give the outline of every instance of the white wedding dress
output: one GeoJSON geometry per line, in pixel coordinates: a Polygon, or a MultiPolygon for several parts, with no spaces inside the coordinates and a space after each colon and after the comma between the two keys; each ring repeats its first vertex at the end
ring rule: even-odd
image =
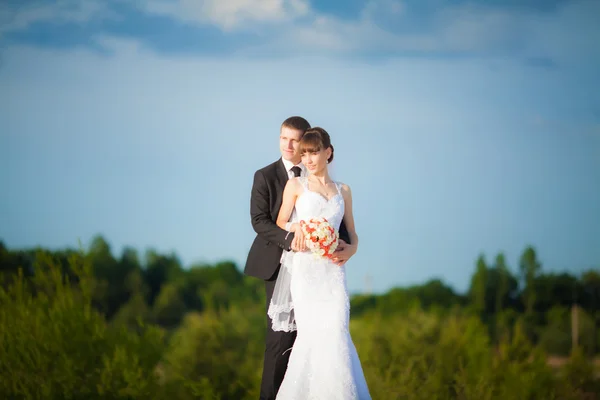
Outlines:
{"type": "MultiPolygon", "coordinates": [[[[275,292],[268,311],[273,321],[273,330],[297,330],[297,337],[291,352],[286,373],[277,395],[277,400],[367,400],[371,399],[360,361],[349,332],[349,298],[346,281],[345,268],[336,265],[328,259],[317,258],[307,251],[302,253],[284,252],[282,259],[282,264],[275,288],[275,292]]],[[[314,217],[325,217],[338,231],[344,215],[344,200],[340,190],[341,184],[336,183],[338,193],[330,199],[308,189],[306,178],[299,178],[305,191],[297,198],[295,207],[298,220],[307,220],[314,217]]]]}

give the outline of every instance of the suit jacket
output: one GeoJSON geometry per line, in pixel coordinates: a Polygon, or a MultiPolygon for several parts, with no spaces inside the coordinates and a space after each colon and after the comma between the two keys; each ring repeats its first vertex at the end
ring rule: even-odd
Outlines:
{"type": "MultiPolygon", "coordinates": [[[[266,280],[274,279],[279,268],[282,251],[290,249],[294,234],[290,233],[276,225],[277,216],[282,203],[283,191],[288,179],[288,174],[281,159],[255,172],[251,195],[250,209],[251,221],[253,228],[257,234],[251,247],[248,255],[244,271],[245,274],[266,280]]],[[[340,238],[350,244],[349,236],[343,220],[339,230],[340,238]]]]}

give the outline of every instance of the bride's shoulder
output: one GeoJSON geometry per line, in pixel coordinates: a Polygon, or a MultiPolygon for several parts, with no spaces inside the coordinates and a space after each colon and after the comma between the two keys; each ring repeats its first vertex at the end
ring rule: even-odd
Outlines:
{"type": "Polygon", "coordinates": [[[349,185],[345,183],[341,182],[336,182],[336,184],[342,193],[349,194],[351,193],[351,190],[349,185]]]}
{"type": "Polygon", "coordinates": [[[288,187],[292,190],[297,191],[303,188],[302,178],[300,177],[295,177],[293,178],[288,180],[286,186],[287,187],[288,187]]]}

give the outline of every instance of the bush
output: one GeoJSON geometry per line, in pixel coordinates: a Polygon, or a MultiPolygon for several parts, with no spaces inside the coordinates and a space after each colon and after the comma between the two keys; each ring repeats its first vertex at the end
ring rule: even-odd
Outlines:
{"type": "Polygon", "coordinates": [[[587,398],[591,399],[598,398],[593,395],[600,394],[600,381],[595,376],[595,369],[593,364],[590,359],[586,356],[583,348],[580,346],[574,349],[569,359],[563,369],[562,374],[564,378],[562,388],[565,398],[569,397],[575,399],[582,399],[587,398]]]}
{"type": "Polygon", "coordinates": [[[555,398],[556,382],[551,369],[546,365],[544,353],[530,344],[519,324],[496,350],[491,346],[486,326],[477,318],[459,313],[442,316],[414,308],[401,316],[385,317],[375,314],[351,321],[352,333],[373,398],[417,400],[424,399],[548,399],[555,398]]]}
{"type": "MultiPolygon", "coordinates": [[[[162,399],[175,400],[202,399],[241,400],[258,398],[261,378],[266,322],[264,300],[257,284],[235,286],[235,296],[228,296],[232,289],[217,285],[204,287],[203,312],[185,313],[186,295],[180,295],[175,286],[164,286],[152,308],[144,302],[142,290],[137,290],[109,323],[93,306],[93,294],[98,291],[84,257],[78,253],[69,255],[68,261],[58,261],[40,251],[35,257],[35,274],[29,279],[21,272],[6,280],[7,288],[0,290],[0,399],[162,399]],[[169,333],[155,326],[132,323],[136,320],[158,320],[173,326],[182,318],[182,323],[169,333]]],[[[351,331],[373,399],[465,399],[486,400],[503,399],[594,399],[600,391],[597,373],[587,356],[586,343],[574,352],[565,366],[556,373],[549,367],[543,348],[534,346],[530,340],[533,324],[514,313],[501,313],[496,320],[495,341],[491,340],[487,326],[478,318],[458,308],[431,307],[425,312],[417,302],[398,310],[373,305],[372,297],[354,298],[362,314],[351,320],[351,331]]],[[[555,311],[556,326],[564,329],[565,312],[555,311]]],[[[547,337],[541,343],[547,347],[561,345],[547,337]]],[[[231,268],[225,266],[220,273],[231,273],[231,268]]],[[[189,291],[199,289],[190,284],[189,291]]]]}
{"type": "Polygon", "coordinates": [[[266,318],[263,307],[242,310],[234,307],[227,311],[219,313],[214,312],[194,313],[187,314],[180,328],[176,330],[171,339],[163,363],[165,378],[171,394],[170,399],[188,399],[191,392],[203,399],[257,399],[259,395],[264,347],[264,334],[266,326],[266,318]]]}
{"type": "Polygon", "coordinates": [[[5,289],[0,288],[0,383],[0,398],[23,399],[83,399],[110,398],[115,399],[154,398],[159,386],[155,368],[162,351],[163,334],[158,328],[144,326],[137,335],[125,329],[112,328],[108,326],[103,316],[92,308],[92,295],[94,284],[91,272],[82,255],[72,254],[67,265],[62,265],[45,252],[38,252],[35,263],[35,274],[31,280],[25,279],[22,272],[18,273],[12,283],[5,289]]]}

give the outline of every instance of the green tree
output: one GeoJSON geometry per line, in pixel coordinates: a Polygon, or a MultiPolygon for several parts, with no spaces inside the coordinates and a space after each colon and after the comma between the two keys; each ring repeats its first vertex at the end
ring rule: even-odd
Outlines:
{"type": "Polygon", "coordinates": [[[560,306],[569,307],[574,304],[579,304],[582,298],[582,289],[581,282],[573,275],[566,273],[546,273],[537,275],[535,280],[536,302],[535,308],[540,311],[544,312],[555,306],[560,306]]]}
{"type": "Polygon", "coordinates": [[[497,278],[497,285],[495,293],[495,313],[497,314],[501,312],[504,307],[507,298],[509,294],[510,289],[510,273],[506,264],[504,254],[501,253],[497,255],[495,265],[495,274],[497,278]]]}
{"type": "Polygon", "coordinates": [[[116,329],[107,324],[104,316],[95,310],[92,305],[94,280],[89,262],[84,255],[71,255],[68,265],[61,265],[59,260],[47,252],[39,251],[35,259],[35,273],[29,281],[21,272],[7,289],[0,288],[0,378],[0,398],[13,399],[119,399],[154,398],[161,388],[155,373],[156,366],[161,356],[163,336],[160,330],[152,327],[145,327],[137,334],[124,329],[116,329]],[[74,279],[64,272],[65,268],[69,270],[74,279]]]}
{"type": "Polygon", "coordinates": [[[114,315],[125,300],[122,295],[122,284],[124,277],[118,262],[112,255],[109,244],[102,236],[98,235],[93,238],[88,251],[87,256],[92,268],[95,278],[96,276],[95,284],[94,303],[96,307],[103,312],[110,318],[114,315]]]}
{"type": "Polygon", "coordinates": [[[177,256],[173,253],[169,255],[162,255],[151,249],[146,252],[146,267],[144,271],[144,275],[145,281],[149,289],[148,297],[147,301],[149,305],[153,305],[155,300],[164,284],[179,279],[183,274],[183,270],[180,262],[177,256]]]}
{"type": "Polygon", "coordinates": [[[180,327],[176,330],[170,340],[163,364],[164,375],[173,398],[186,398],[178,394],[181,387],[194,391],[199,398],[231,400],[258,398],[264,345],[265,318],[263,305],[247,309],[234,308],[218,313],[207,311],[201,314],[193,312],[185,316],[180,327]]]}
{"type": "Polygon", "coordinates": [[[537,258],[536,252],[533,247],[529,246],[524,251],[520,259],[519,267],[524,285],[523,295],[525,308],[526,313],[530,316],[533,314],[536,302],[536,278],[540,272],[542,267],[537,258]]]}
{"type": "Polygon", "coordinates": [[[173,283],[168,283],[163,285],[160,292],[153,305],[154,320],[160,325],[169,328],[177,327],[186,312],[186,307],[177,285],[173,283]]]}
{"type": "Polygon", "coordinates": [[[582,274],[581,282],[582,286],[582,297],[581,304],[589,313],[592,321],[593,331],[592,335],[595,339],[593,349],[594,353],[600,353],[600,274],[597,269],[588,271],[582,274]]]}
{"type": "Polygon", "coordinates": [[[475,273],[473,274],[469,290],[469,296],[473,309],[480,315],[485,314],[487,304],[486,300],[488,277],[488,268],[484,256],[480,255],[477,260],[475,273]]]}

